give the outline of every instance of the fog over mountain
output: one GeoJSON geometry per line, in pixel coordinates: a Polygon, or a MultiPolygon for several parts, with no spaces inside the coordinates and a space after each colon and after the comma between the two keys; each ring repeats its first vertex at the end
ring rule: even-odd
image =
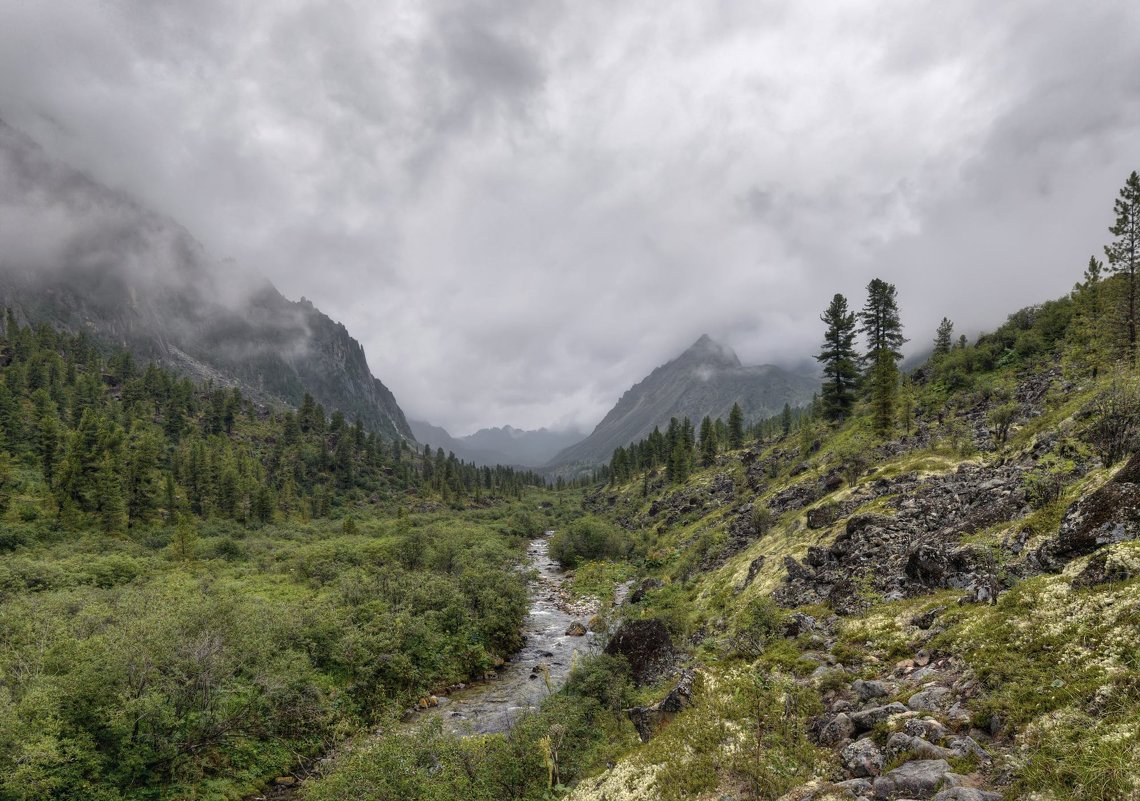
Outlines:
{"type": "Polygon", "coordinates": [[[291,303],[263,278],[214,260],[187,230],[122,193],[111,191],[78,171],[49,157],[32,141],[0,120],[0,240],[14,245],[0,251],[0,306],[13,311],[18,319],[85,333],[106,346],[126,347],[141,360],[155,361],[197,381],[212,381],[221,386],[242,386],[252,397],[269,404],[299,405],[307,391],[330,412],[337,410],[388,437],[413,437],[394,395],[371,372],[361,345],[344,329],[306,300],[291,303]]]}
{"type": "MultiPolygon", "coordinates": [[[[185,226],[234,276],[262,274],[290,298],[308,297],[360,339],[370,364],[413,415],[459,432],[507,424],[529,429],[593,426],[633,380],[682,350],[703,331],[736,347],[745,363],[801,361],[819,348],[819,314],[836,290],[859,302],[866,282],[876,275],[896,284],[912,348],[931,339],[916,323],[951,316],[961,332],[994,326],[1010,309],[1064,293],[1103,241],[1111,210],[1087,199],[1112,197],[1134,164],[1140,133],[1140,49],[1126,32],[1140,30],[1140,5],[1122,0],[1092,4],[885,2],[562,3],[508,3],[501,0],[355,3],[294,0],[278,3],[0,0],[0,116],[59,158],[185,226]]],[[[9,217],[0,231],[3,252],[50,247],[74,223],[65,203],[38,221],[9,217]]]]}

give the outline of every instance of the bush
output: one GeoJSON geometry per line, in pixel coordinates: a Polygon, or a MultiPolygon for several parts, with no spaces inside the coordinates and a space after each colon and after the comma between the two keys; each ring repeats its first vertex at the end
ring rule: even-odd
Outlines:
{"type": "Polygon", "coordinates": [[[605,521],[591,515],[579,519],[566,528],[555,533],[550,542],[550,555],[564,567],[572,568],[584,561],[621,558],[627,556],[631,550],[631,543],[628,533],[605,521]]]}
{"type": "Polygon", "coordinates": [[[1112,386],[1095,399],[1089,410],[1092,420],[1086,437],[1106,466],[1111,466],[1135,449],[1140,431],[1140,393],[1134,383],[1114,382],[1112,386]]]}
{"type": "Polygon", "coordinates": [[[599,654],[585,658],[574,667],[564,687],[564,692],[569,695],[596,700],[603,708],[618,711],[631,704],[632,684],[630,676],[630,665],[623,657],[604,654],[599,654]]]}
{"type": "Polygon", "coordinates": [[[770,596],[758,595],[749,600],[737,615],[731,637],[731,645],[735,654],[750,660],[759,657],[773,638],[780,636],[787,616],[786,611],[780,608],[770,596]]]}

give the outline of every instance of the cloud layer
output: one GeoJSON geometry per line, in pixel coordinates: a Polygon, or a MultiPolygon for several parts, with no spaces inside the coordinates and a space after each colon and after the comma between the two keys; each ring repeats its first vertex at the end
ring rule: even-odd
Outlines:
{"type": "Polygon", "coordinates": [[[836,290],[861,303],[861,288],[876,274],[896,283],[911,340],[924,343],[943,314],[967,331],[992,326],[1012,309],[1065,292],[1106,240],[1113,197],[1129,171],[1140,166],[1140,52],[1126,32],[1140,30],[1140,5],[1114,0],[1085,6],[1016,2],[658,2],[355,1],[109,0],[100,3],[0,0],[0,116],[38,139],[49,151],[183,223],[215,254],[270,277],[289,297],[307,296],[361,339],[373,368],[410,412],[462,433],[483,425],[592,426],[630,384],[706,331],[733,346],[746,362],[803,360],[819,347],[819,313],[836,290]]]}

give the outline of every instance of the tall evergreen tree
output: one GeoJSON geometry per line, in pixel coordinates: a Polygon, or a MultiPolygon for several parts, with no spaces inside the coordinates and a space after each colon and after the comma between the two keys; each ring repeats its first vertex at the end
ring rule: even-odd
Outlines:
{"type": "Polygon", "coordinates": [[[1132,171],[1114,204],[1116,223],[1108,229],[1117,239],[1104,248],[1111,272],[1125,275],[1127,280],[1125,311],[1126,337],[1126,354],[1130,365],[1135,365],[1137,345],[1136,294],[1137,274],[1140,269],[1140,175],[1132,171]]]}
{"type": "Polygon", "coordinates": [[[706,415],[703,419],[700,428],[699,438],[701,454],[702,465],[707,467],[712,466],[715,462],[717,454],[717,443],[713,424],[709,416],[706,415]]]}
{"type": "Polygon", "coordinates": [[[936,359],[945,356],[951,352],[953,345],[953,323],[948,318],[943,317],[937,328],[934,343],[933,355],[936,359]]]}
{"type": "Polygon", "coordinates": [[[876,431],[882,435],[888,434],[894,422],[899,376],[897,363],[902,357],[900,349],[905,342],[897,303],[895,286],[876,277],[867,286],[868,297],[860,314],[860,328],[866,339],[868,348],[864,360],[867,365],[867,383],[871,400],[876,431]]]}
{"type": "MultiPolygon", "coordinates": [[[[816,356],[816,360],[823,364],[824,379],[823,388],[823,413],[829,420],[840,421],[850,414],[855,399],[854,390],[858,379],[857,356],[854,344],[855,336],[855,314],[848,310],[846,298],[837,292],[825,312],[820,317],[827,327],[821,352],[816,356]]],[[[786,408],[786,418],[790,423],[790,408],[786,408]]]]}
{"type": "Polygon", "coordinates": [[[729,447],[734,450],[743,447],[744,441],[744,419],[742,410],[739,403],[734,403],[728,418],[728,433],[729,447]]]}

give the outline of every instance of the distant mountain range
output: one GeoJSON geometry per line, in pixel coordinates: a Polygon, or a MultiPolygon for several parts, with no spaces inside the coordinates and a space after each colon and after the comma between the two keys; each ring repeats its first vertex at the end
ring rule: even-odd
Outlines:
{"type": "Polygon", "coordinates": [[[305,300],[290,302],[267,282],[251,279],[211,258],[183,227],[50,157],[27,137],[0,121],[0,274],[0,305],[11,308],[23,319],[90,333],[93,339],[127,347],[141,359],[152,360],[198,380],[241,386],[257,399],[297,406],[307,391],[330,412],[337,410],[386,436],[412,439],[413,435],[394,396],[369,370],[362,347],[346,330],[305,300]]]}
{"type": "Polygon", "coordinates": [[[410,420],[409,424],[417,441],[455,454],[460,459],[482,465],[493,465],[498,464],[532,468],[544,465],[559,452],[584,438],[584,433],[577,431],[551,431],[544,428],[536,430],[522,430],[509,426],[481,429],[472,434],[458,438],[451,435],[445,429],[422,421],[410,420]]]}
{"type": "Polygon", "coordinates": [[[558,453],[547,465],[551,472],[564,473],[573,472],[573,468],[594,466],[608,462],[616,448],[644,438],[657,426],[664,430],[672,417],[688,418],[697,423],[705,416],[727,418],[734,403],[739,403],[748,422],[778,414],[786,403],[796,406],[808,403],[819,387],[819,378],[801,375],[773,365],[744,366],[732,349],[703,335],[681,355],[656,369],[626,392],[588,437],[558,453]]]}

